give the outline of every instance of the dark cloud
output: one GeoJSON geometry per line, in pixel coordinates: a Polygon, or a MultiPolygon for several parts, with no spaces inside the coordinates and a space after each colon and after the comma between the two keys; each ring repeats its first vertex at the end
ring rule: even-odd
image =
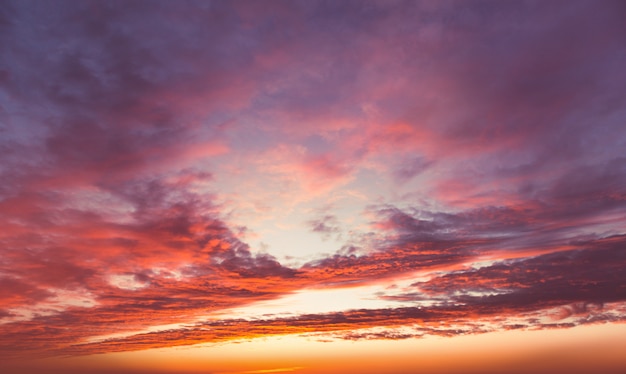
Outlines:
{"type": "Polygon", "coordinates": [[[417,176],[429,168],[434,162],[425,159],[421,157],[415,157],[415,158],[404,160],[401,164],[397,166],[393,173],[395,179],[400,182],[406,182],[417,176]]]}
{"type": "Polygon", "coordinates": [[[307,222],[310,227],[311,231],[321,234],[324,239],[329,239],[332,235],[341,233],[341,229],[337,217],[333,215],[325,215],[317,219],[311,220],[307,222]]]}
{"type": "MultiPolygon", "coordinates": [[[[50,291],[36,287],[31,284],[24,282],[14,278],[2,277],[4,278],[0,278],[0,289],[2,290],[0,293],[0,301],[5,308],[27,304],[36,303],[53,295],[50,291]]],[[[2,311],[2,317],[10,316],[13,314],[6,311],[2,311]]]]}
{"type": "Polygon", "coordinates": [[[618,236],[581,243],[577,245],[585,249],[569,250],[516,260],[503,261],[477,269],[462,270],[435,277],[428,281],[414,284],[422,293],[446,294],[446,299],[468,305],[491,307],[496,306],[503,309],[524,310],[538,309],[568,304],[567,310],[569,314],[578,314],[587,311],[590,306],[622,301],[626,298],[626,290],[624,264],[626,260],[623,249],[624,237],[618,236]]]}

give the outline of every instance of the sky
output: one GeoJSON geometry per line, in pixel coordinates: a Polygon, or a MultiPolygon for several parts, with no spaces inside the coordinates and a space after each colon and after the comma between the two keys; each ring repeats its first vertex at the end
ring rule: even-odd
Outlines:
{"type": "Polygon", "coordinates": [[[622,1],[344,1],[136,1],[0,1],[0,370],[4,373],[238,374],[271,373],[624,373],[626,358],[620,348],[626,345],[626,4],[622,1]]]}

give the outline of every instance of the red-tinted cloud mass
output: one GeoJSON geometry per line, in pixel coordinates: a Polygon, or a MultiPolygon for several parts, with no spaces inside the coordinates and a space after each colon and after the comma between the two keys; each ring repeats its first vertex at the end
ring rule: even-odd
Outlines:
{"type": "MultiPolygon", "coordinates": [[[[115,352],[285,334],[317,334],[329,339],[401,339],[432,335],[444,336],[511,329],[535,329],[624,322],[626,310],[626,11],[621,1],[465,2],[177,1],[2,1],[0,8],[0,342],[0,359],[115,352]],[[385,283],[391,286],[374,297],[399,306],[294,315],[260,315],[256,318],[206,318],[212,314],[314,288],[332,289],[385,283]],[[262,229],[247,227],[248,203],[260,217],[302,210],[300,225],[324,242],[341,241],[332,254],[323,249],[296,265],[250,243],[254,235],[263,237],[262,229]],[[396,279],[416,276],[409,286],[395,286],[396,279]],[[167,330],[154,328],[166,324],[180,324],[167,330]],[[324,210],[304,209],[309,203],[324,210]]],[[[294,258],[300,256],[298,243],[289,242],[294,258]]]]}

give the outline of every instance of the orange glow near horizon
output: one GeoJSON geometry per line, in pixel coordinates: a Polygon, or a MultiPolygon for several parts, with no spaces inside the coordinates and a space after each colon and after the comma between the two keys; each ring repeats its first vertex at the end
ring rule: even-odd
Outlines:
{"type": "Polygon", "coordinates": [[[77,373],[96,370],[130,373],[146,372],[187,374],[214,373],[233,374],[283,372],[310,374],[355,372],[364,373],[489,373],[552,373],[556,372],[583,373],[594,371],[606,373],[618,373],[626,362],[621,348],[626,344],[626,324],[610,325],[605,324],[562,329],[527,331],[506,331],[454,337],[426,337],[421,339],[344,341],[327,342],[323,335],[295,336],[280,336],[215,344],[204,344],[174,348],[164,348],[133,352],[113,353],[90,356],[44,360],[22,368],[26,374],[34,373],[45,368],[51,372],[77,373]]]}

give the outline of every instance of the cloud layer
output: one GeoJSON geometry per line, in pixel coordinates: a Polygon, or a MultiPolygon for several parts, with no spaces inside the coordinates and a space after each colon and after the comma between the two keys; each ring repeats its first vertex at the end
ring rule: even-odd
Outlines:
{"type": "Polygon", "coordinates": [[[229,2],[6,1],[0,8],[0,287],[0,356],[4,358],[102,353],[289,334],[319,334],[324,339],[399,339],[435,335],[454,335],[512,329],[538,329],[624,321],[626,296],[626,136],[624,100],[626,96],[626,17],[622,2],[294,2],[229,2]],[[260,315],[255,318],[213,317],[225,311],[316,289],[325,290],[383,284],[387,290],[371,296],[399,306],[294,315],[260,315]],[[303,250],[313,240],[322,240],[318,251],[303,250]],[[279,235],[297,229],[303,236],[279,235]]]}

